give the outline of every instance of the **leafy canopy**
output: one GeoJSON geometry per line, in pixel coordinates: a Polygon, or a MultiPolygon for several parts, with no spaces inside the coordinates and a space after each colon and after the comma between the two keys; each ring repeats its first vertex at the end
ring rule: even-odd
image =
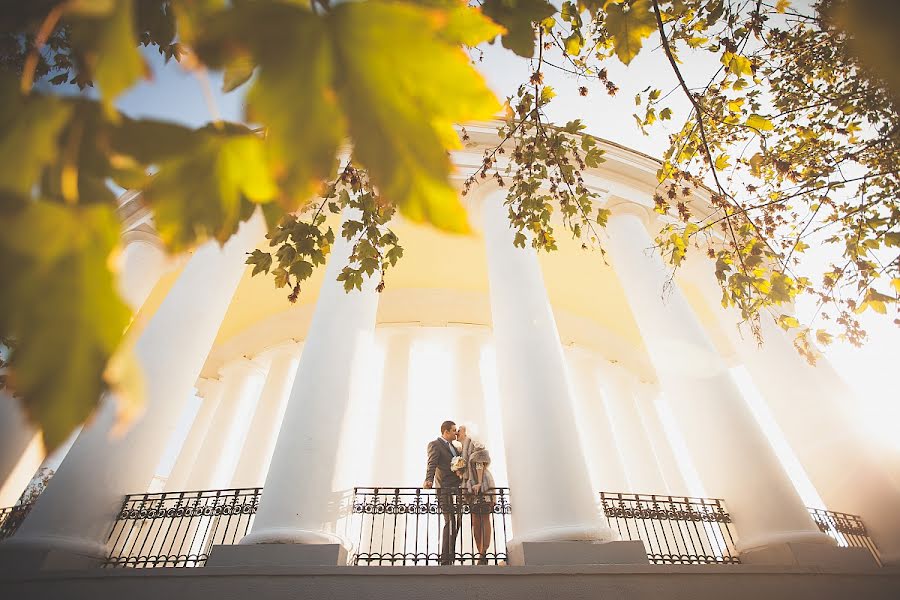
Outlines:
{"type": "Polygon", "coordinates": [[[90,414],[108,388],[131,400],[142,392],[127,354],[130,315],[115,291],[114,263],[121,225],[110,184],[140,190],[163,242],[176,253],[211,239],[223,242],[257,209],[267,217],[270,251],[256,250],[246,259],[254,275],[267,274],[296,301],[304,281],[325,262],[335,238],[328,215],[353,214],[338,232],[353,243],[353,251],[339,278],[350,291],[376,275],[384,288],[386,272],[404,252],[389,224],[396,213],[455,233],[468,231],[465,214],[452,184],[448,151],[460,147],[454,123],[493,117],[500,107],[466,52],[499,36],[502,46],[531,61],[528,78],[508,100],[496,147],[489,149],[463,191],[489,178],[504,187],[516,244],[553,251],[561,226],[585,247],[601,248],[599,232],[609,215],[599,194],[584,183],[584,172],[603,161],[602,151],[576,116],[557,127],[546,116],[557,91],[543,81],[546,68],[568,73],[584,97],[595,83],[608,95],[619,91],[608,72],[649,54],[669,65],[679,85],[667,91],[650,86],[635,97],[637,126],[643,131],[671,122],[675,127],[661,165],[655,203],[664,223],[657,247],[676,269],[692,255],[706,256],[722,287],[722,304],[737,307],[754,330],[766,311],[797,335],[796,346],[813,359],[816,347],[838,337],[862,343],[857,313],[896,314],[900,289],[899,76],[893,61],[897,15],[868,2],[821,0],[813,6],[721,0],[566,0],[558,7],[545,0],[363,0],[331,4],[330,0],[34,0],[3,16],[0,38],[0,226],[7,233],[0,242],[0,339],[5,347],[3,381],[15,391],[51,449],[90,414]],[[205,68],[225,71],[225,92],[246,88],[245,123],[214,122],[196,129],[118,114],[115,99],[149,74],[138,47],[151,47],[201,78],[205,68]],[[699,88],[687,85],[682,56],[709,54],[717,67],[709,73],[690,73],[690,81],[707,79],[699,88]],[[802,323],[789,313],[791,304],[804,293],[819,301],[817,323],[802,323]],[[834,260],[817,274],[806,273],[799,258],[811,247],[830,249],[834,260]],[[670,99],[681,93],[691,111],[680,122],[670,99]]]}

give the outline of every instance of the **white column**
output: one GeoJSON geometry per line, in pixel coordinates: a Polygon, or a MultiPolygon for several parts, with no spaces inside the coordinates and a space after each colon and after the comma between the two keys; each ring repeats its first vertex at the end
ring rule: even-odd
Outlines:
{"type": "Polygon", "coordinates": [[[596,509],[595,496],[580,445],[573,414],[565,363],[554,317],[546,293],[538,259],[532,248],[520,249],[513,246],[514,233],[510,227],[501,196],[496,194],[485,199],[483,210],[492,317],[496,349],[500,399],[511,500],[514,507],[511,514],[514,544],[537,541],[612,540],[614,536],[605,519],[596,509]]]}
{"type": "Polygon", "coordinates": [[[262,353],[259,358],[271,363],[253,416],[231,485],[233,487],[262,487],[274,448],[278,425],[286,407],[286,403],[297,369],[301,347],[298,342],[291,340],[280,344],[262,353]]]}
{"type": "Polygon", "coordinates": [[[650,357],[669,400],[692,459],[709,494],[724,499],[734,519],[740,551],[754,550],[790,542],[834,543],[818,530],[760,428],[730,377],[726,367],[678,288],[673,286],[663,299],[668,273],[662,259],[650,249],[654,244],[645,227],[647,210],[634,204],[615,205],[607,229],[608,254],[628,299],[650,357]]]}
{"type": "Polygon", "coordinates": [[[411,347],[411,339],[409,333],[401,330],[388,333],[385,355],[380,410],[375,434],[378,459],[373,464],[373,484],[377,486],[399,486],[409,482],[402,481],[404,463],[406,458],[405,430],[407,421],[407,404],[409,396],[409,359],[411,347]]]}
{"type": "Polygon", "coordinates": [[[634,388],[633,397],[662,476],[667,494],[686,496],[690,495],[689,488],[679,467],[674,451],[661,420],[660,414],[658,409],[659,393],[652,385],[645,383],[637,383],[634,388]]]}
{"type": "MultiPolygon", "coordinates": [[[[847,388],[829,377],[830,365],[811,366],[797,352],[784,332],[767,313],[760,316],[764,343],[761,348],[747,331],[741,336],[736,327],[737,315],[720,308],[717,301],[713,306],[722,326],[811,482],[829,510],[860,515],[880,552],[883,564],[900,564],[900,489],[885,466],[883,458],[871,446],[860,426],[858,417],[846,411],[843,396],[847,388]]],[[[698,273],[695,279],[707,298],[717,299],[722,293],[713,279],[698,273]]]]}
{"type": "MultiPolygon", "coordinates": [[[[34,448],[29,447],[37,432],[25,416],[16,399],[6,391],[0,390],[0,507],[6,506],[12,496],[14,501],[29,482],[32,474],[47,455],[40,444],[34,448]],[[26,461],[21,466],[20,459],[26,461]]],[[[136,311],[141,305],[166,268],[168,260],[159,240],[152,234],[141,231],[125,233],[124,248],[120,260],[119,292],[132,309],[136,311]]]]}
{"type": "Polygon", "coordinates": [[[566,351],[573,390],[576,420],[582,445],[591,479],[592,487],[595,492],[627,492],[629,487],[622,461],[615,439],[611,423],[597,384],[595,373],[597,366],[595,359],[587,353],[570,347],[566,351]]]}
{"type": "Polygon", "coordinates": [[[455,347],[457,372],[456,374],[457,416],[459,423],[472,425],[473,429],[470,433],[491,448],[488,437],[488,431],[480,364],[483,337],[472,332],[459,332],[455,347]]]}
{"type": "Polygon", "coordinates": [[[153,234],[141,231],[131,231],[126,233],[123,240],[124,246],[120,260],[120,272],[118,282],[119,292],[128,305],[135,311],[139,309],[163,274],[168,270],[170,263],[162,244],[153,234]]]}
{"type": "Polygon", "coordinates": [[[196,489],[189,478],[197,459],[201,447],[208,432],[220,400],[223,389],[220,379],[199,379],[196,387],[201,403],[166,482],[165,491],[186,491],[196,489]]]}
{"type": "Polygon", "coordinates": [[[37,432],[28,421],[17,399],[5,391],[0,390],[0,508],[10,506],[14,503],[28,484],[35,469],[39,466],[44,454],[40,441],[36,440],[37,432]],[[33,442],[38,444],[32,449],[33,442]]]}
{"type": "MultiPolygon", "coordinates": [[[[348,260],[353,245],[341,236],[337,236],[327,268],[273,455],[251,533],[242,540],[242,544],[265,543],[297,543],[320,544],[343,543],[331,524],[337,519],[339,492],[334,481],[343,422],[350,395],[350,376],[357,350],[374,332],[378,296],[376,290],[378,277],[367,278],[361,291],[345,292],[337,277],[348,260]]],[[[371,460],[372,456],[360,456],[360,460],[371,460]]]]}
{"type": "Polygon", "coordinates": [[[641,494],[659,494],[667,492],[665,483],[635,401],[634,385],[627,373],[605,360],[601,360],[598,365],[599,369],[599,383],[603,391],[603,398],[629,485],[626,491],[641,494]]]}
{"type": "Polygon", "coordinates": [[[231,480],[244,439],[247,433],[247,422],[244,417],[259,398],[260,392],[265,379],[267,365],[260,361],[241,357],[233,360],[223,366],[219,372],[221,383],[223,390],[210,426],[200,449],[188,480],[191,486],[197,489],[218,489],[230,487],[231,480]]]}
{"type": "Polygon", "coordinates": [[[181,403],[189,394],[197,379],[237,285],[244,271],[246,254],[264,237],[265,225],[261,214],[255,214],[224,247],[210,241],[198,249],[165,299],[148,322],[136,343],[136,354],[141,364],[146,385],[144,414],[123,433],[113,432],[116,420],[116,398],[107,397],[95,418],[82,432],[55,474],[51,483],[16,534],[4,543],[9,548],[25,545],[38,549],[59,549],[94,557],[106,556],[106,539],[125,494],[147,490],[165,446],[179,420],[181,403]]]}

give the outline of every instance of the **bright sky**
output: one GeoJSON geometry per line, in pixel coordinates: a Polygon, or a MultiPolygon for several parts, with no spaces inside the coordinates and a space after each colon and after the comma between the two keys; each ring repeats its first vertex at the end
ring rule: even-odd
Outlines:
{"type": "MultiPolygon", "coordinates": [[[[631,116],[635,112],[634,95],[650,86],[661,89],[664,95],[674,87],[675,80],[661,52],[651,42],[627,69],[615,59],[609,61],[609,77],[621,88],[616,97],[609,97],[601,87],[590,82],[580,81],[549,66],[545,66],[545,82],[554,87],[558,94],[548,111],[552,120],[560,123],[580,117],[590,133],[657,157],[665,150],[668,136],[687,114],[688,104],[677,90],[672,94],[670,105],[675,113],[672,121],[654,126],[650,136],[642,135],[631,116]],[[587,97],[578,96],[577,87],[586,84],[590,91],[587,97]]],[[[864,349],[856,349],[837,341],[827,352],[832,363],[858,397],[861,413],[876,434],[894,442],[900,452],[900,438],[894,431],[900,419],[900,396],[895,373],[900,353],[900,329],[892,325],[889,319],[866,314],[862,320],[871,338],[864,349]]],[[[119,107],[130,116],[160,118],[195,125],[202,124],[212,118],[211,110],[204,98],[201,80],[196,74],[184,72],[176,62],[164,65],[160,54],[148,49],[143,52],[154,73],[153,79],[139,84],[119,100],[119,107]]],[[[500,98],[513,94],[519,83],[528,79],[528,64],[497,45],[484,45],[483,60],[477,65],[500,98]]],[[[211,72],[207,83],[215,98],[216,109],[224,120],[241,120],[244,87],[233,94],[220,94],[221,76],[211,72]]],[[[705,57],[697,60],[686,60],[685,71],[707,74],[710,64],[705,57]]],[[[798,307],[800,318],[808,314],[811,307],[802,301],[798,307]]],[[[552,56],[549,61],[559,64],[552,56]]]]}

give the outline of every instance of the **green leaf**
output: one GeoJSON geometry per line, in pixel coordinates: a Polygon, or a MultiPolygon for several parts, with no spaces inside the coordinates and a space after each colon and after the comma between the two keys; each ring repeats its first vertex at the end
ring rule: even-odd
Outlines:
{"type": "Polygon", "coordinates": [[[778,319],[778,323],[784,330],[788,330],[792,328],[796,328],[800,326],[799,320],[793,316],[787,315],[780,315],[778,319]]]}
{"type": "MultiPolygon", "coordinates": [[[[119,239],[120,226],[113,207],[105,205],[71,207],[52,202],[36,201],[13,213],[0,213],[0,276],[4,282],[0,302],[0,335],[17,339],[11,359],[11,382],[29,418],[41,430],[46,448],[50,451],[64,441],[75,427],[85,421],[95,409],[105,389],[103,374],[129,323],[130,311],[117,294],[109,258],[119,239]]],[[[129,390],[139,396],[141,390],[129,390]]]]}
{"type": "Polygon", "coordinates": [[[504,27],[506,32],[501,38],[501,42],[504,47],[525,58],[530,58],[534,55],[535,41],[535,32],[532,23],[538,23],[544,19],[553,15],[557,12],[555,7],[545,0],[485,0],[482,6],[483,14],[504,27]]]}
{"type": "Polygon", "coordinates": [[[614,46],[616,55],[623,64],[628,65],[640,51],[642,47],[643,40],[656,31],[657,27],[655,16],[651,8],[649,0],[635,0],[629,4],[615,4],[607,5],[606,27],[614,46]]]}
{"type": "Polygon", "coordinates": [[[280,181],[286,194],[279,201],[286,210],[293,212],[307,201],[320,181],[330,176],[336,167],[336,151],[345,133],[344,118],[340,111],[334,89],[334,54],[329,41],[329,32],[322,18],[299,6],[282,3],[236,3],[232,9],[217,14],[210,18],[196,47],[199,55],[213,67],[222,67],[241,62],[258,64],[258,74],[247,94],[247,119],[267,126],[268,159],[271,170],[280,181]],[[245,23],[255,24],[246,37],[236,38],[234,33],[247,31],[245,23]]]}
{"type": "Polygon", "coordinates": [[[2,188],[24,196],[30,195],[33,185],[39,178],[44,167],[56,159],[58,148],[58,136],[72,114],[72,108],[59,98],[32,95],[26,98],[19,93],[18,83],[14,78],[5,76],[0,81],[0,103],[4,107],[0,117],[0,181],[2,188]]]}
{"type": "Polygon", "coordinates": [[[112,114],[112,101],[145,74],[146,68],[138,50],[132,0],[117,0],[114,9],[107,15],[95,18],[85,17],[74,19],[72,25],[72,35],[73,45],[82,51],[92,80],[99,86],[105,107],[112,114]]]}
{"type": "Polygon", "coordinates": [[[270,253],[262,251],[258,249],[254,249],[245,262],[245,264],[252,265],[254,266],[250,276],[254,276],[261,272],[269,273],[272,263],[272,257],[270,253]]]}
{"type": "Polygon", "coordinates": [[[415,222],[428,222],[446,231],[463,232],[468,230],[466,213],[455,190],[448,181],[451,170],[448,150],[459,147],[459,140],[452,123],[491,117],[501,106],[459,47],[438,37],[442,21],[433,13],[413,6],[375,2],[339,4],[334,10],[329,21],[336,54],[336,71],[342,74],[337,84],[338,96],[347,118],[354,147],[354,160],[365,168],[383,198],[397,205],[404,216],[415,222]]]}
{"type": "Polygon", "coordinates": [[[771,131],[774,127],[771,121],[760,115],[753,113],[747,119],[745,123],[746,126],[762,131],[771,131]]]}
{"type": "Polygon", "coordinates": [[[255,66],[253,62],[246,57],[240,57],[230,63],[224,68],[222,91],[226,93],[238,88],[248,81],[252,76],[255,66]]]}
{"type": "Polygon", "coordinates": [[[222,244],[236,231],[240,222],[252,215],[254,203],[263,203],[272,199],[277,191],[269,173],[264,154],[263,141],[255,134],[245,129],[227,132],[207,128],[196,132],[193,144],[171,159],[161,164],[159,172],[150,182],[144,193],[144,199],[154,210],[154,218],[158,233],[165,244],[174,251],[182,250],[207,237],[213,237],[222,244]]]}

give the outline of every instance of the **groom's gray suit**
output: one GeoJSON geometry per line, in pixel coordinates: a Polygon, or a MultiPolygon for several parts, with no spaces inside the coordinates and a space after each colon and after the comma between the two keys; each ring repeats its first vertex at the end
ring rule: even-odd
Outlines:
{"type": "Polygon", "coordinates": [[[437,494],[438,507],[443,515],[444,523],[442,534],[442,544],[440,558],[440,564],[445,565],[452,564],[459,526],[459,516],[458,511],[462,509],[459,496],[461,480],[450,468],[452,458],[460,454],[442,436],[429,443],[427,450],[427,465],[425,481],[432,482],[437,494]]]}

